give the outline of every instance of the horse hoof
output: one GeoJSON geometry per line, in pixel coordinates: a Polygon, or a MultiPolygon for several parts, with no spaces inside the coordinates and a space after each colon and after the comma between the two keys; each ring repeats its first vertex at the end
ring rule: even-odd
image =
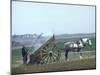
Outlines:
{"type": "Polygon", "coordinates": [[[69,61],[69,59],[66,60],[69,61]]]}
{"type": "Polygon", "coordinates": [[[80,56],[80,60],[81,59],[84,57],[80,56]]]}

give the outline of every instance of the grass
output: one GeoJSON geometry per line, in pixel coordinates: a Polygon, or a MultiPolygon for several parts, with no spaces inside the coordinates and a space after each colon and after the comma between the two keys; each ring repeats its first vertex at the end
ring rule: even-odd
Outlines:
{"type": "MultiPolygon", "coordinates": [[[[37,65],[33,64],[29,64],[27,65],[19,64],[17,63],[18,66],[17,67],[13,66],[15,64],[12,64],[12,72],[15,73],[29,73],[34,72],[32,73],[39,72],[45,72],[58,71],[62,71],[67,70],[65,71],[74,70],[91,69],[95,69],[96,68],[95,64],[96,66],[95,55],[95,51],[86,51],[88,52],[83,52],[83,59],[81,60],[79,60],[79,55],[76,53],[70,52],[69,55],[69,61],[65,61],[64,57],[61,61],[53,63],[54,64],[41,64],[43,65],[39,64],[37,65]]],[[[63,54],[65,53],[62,53],[62,58],[64,55],[63,54]]]]}
{"type": "Polygon", "coordinates": [[[36,65],[21,65],[21,66],[16,68],[12,68],[12,73],[20,74],[23,73],[32,73],[43,72],[47,72],[60,71],[64,71],[77,70],[91,69],[95,69],[96,67],[95,58],[91,58],[89,59],[85,59],[73,61],[66,61],[62,63],[58,63],[48,64],[44,64],[40,65],[42,64],[36,65]]]}
{"type": "MultiPolygon", "coordinates": [[[[68,39],[69,38],[65,39],[62,39],[56,40],[57,44],[56,42],[57,46],[58,49],[63,49],[64,45],[64,42],[67,40],[67,41],[71,41],[71,40],[74,41],[78,39],[73,38],[69,39],[71,38],[68,39]],[[75,40],[73,40],[73,39],[74,39],[75,40]]],[[[23,57],[21,55],[21,48],[14,48],[16,49],[12,49],[12,56],[16,59],[17,58],[18,59],[22,59],[19,57],[23,57]]],[[[92,46],[88,46],[85,48],[83,49],[87,51],[88,49],[88,51],[92,50],[96,50],[95,46],[96,48],[96,42],[95,38],[90,38],[92,41],[92,46]]],[[[29,52],[31,53],[32,52],[32,48],[30,47],[28,47],[29,52]]]]}
{"type": "MultiPolygon", "coordinates": [[[[21,48],[15,48],[15,49],[13,48],[11,52],[12,52],[12,68],[11,66],[12,70],[12,73],[29,73],[33,72],[31,73],[38,72],[45,72],[58,71],[62,71],[67,70],[65,71],[74,70],[91,69],[95,69],[96,67],[95,54],[96,56],[95,52],[96,48],[95,50],[96,45],[95,47],[96,43],[94,42],[96,42],[95,38],[91,38],[92,42],[92,46],[90,46],[92,47],[88,46],[85,48],[84,49],[86,52],[83,53],[83,58],[85,59],[79,60],[79,55],[75,53],[70,52],[68,56],[69,56],[69,60],[71,61],[66,61],[57,63],[49,64],[45,64],[39,65],[41,64],[37,65],[29,65],[31,64],[27,65],[22,65],[21,63],[22,59],[21,52],[21,48]],[[16,68],[15,65],[18,65],[16,68]]],[[[57,48],[59,49],[63,49],[63,45],[66,40],[71,41],[69,40],[74,40],[72,39],[74,38],[69,39],[71,38],[67,39],[62,39],[56,40],[57,48]]],[[[28,47],[30,53],[32,52],[32,48],[30,47],[28,47]]],[[[77,39],[73,39],[75,40],[77,40],[77,39]]],[[[65,55],[63,54],[62,54],[63,56],[65,55]]]]}
{"type": "MultiPolygon", "coordinates": [[[[19,61],[22,60],[21,48],[16,48],[12,49],[12,64],[19,64],[15,61],[19,61]]],[[[27,48],[30,54],[32,52],[32,48],[31,47],[27,47],[27,48]]]]}

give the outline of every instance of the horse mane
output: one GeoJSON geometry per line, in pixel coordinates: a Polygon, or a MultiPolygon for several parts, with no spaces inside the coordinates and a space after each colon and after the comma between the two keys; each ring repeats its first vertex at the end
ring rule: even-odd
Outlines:
{"type": "Polygon", "coordinates": [[[81,37],[80,40],[82,43],[84,47],[85,45],[85,44],[82,39],[81,37]]]}

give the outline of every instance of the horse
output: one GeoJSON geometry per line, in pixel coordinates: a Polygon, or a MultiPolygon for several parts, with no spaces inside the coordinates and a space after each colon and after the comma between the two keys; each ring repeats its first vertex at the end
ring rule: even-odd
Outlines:
{"type": "Polygon", "coordinates": [[[64,44],[65,56],[65,60],[69,59],[68,58],[68,53],[71,51],[80,53],[79,54],[80,59],[82,59],[82,54],[83,53],[79,52],[83,50],[81,49],[88,45],[91,46],[92,45],[92,41],[88,38],[80,38],[79,40],[72,42],[74,41],[69,42],[65,42],[64,44]]]}

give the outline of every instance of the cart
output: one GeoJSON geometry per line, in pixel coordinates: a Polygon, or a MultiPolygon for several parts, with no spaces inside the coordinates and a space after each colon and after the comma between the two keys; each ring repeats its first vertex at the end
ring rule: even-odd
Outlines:
{"type": "Polygon", "coordinates": [[[33,53],[30,55],[29,60],[29,64],[47,64],[54,63],[60,60],[61,53],[59,49],[57,48],[55,40],[55,36],[54,35],[48,40],[39,48],[33,53]]]}

